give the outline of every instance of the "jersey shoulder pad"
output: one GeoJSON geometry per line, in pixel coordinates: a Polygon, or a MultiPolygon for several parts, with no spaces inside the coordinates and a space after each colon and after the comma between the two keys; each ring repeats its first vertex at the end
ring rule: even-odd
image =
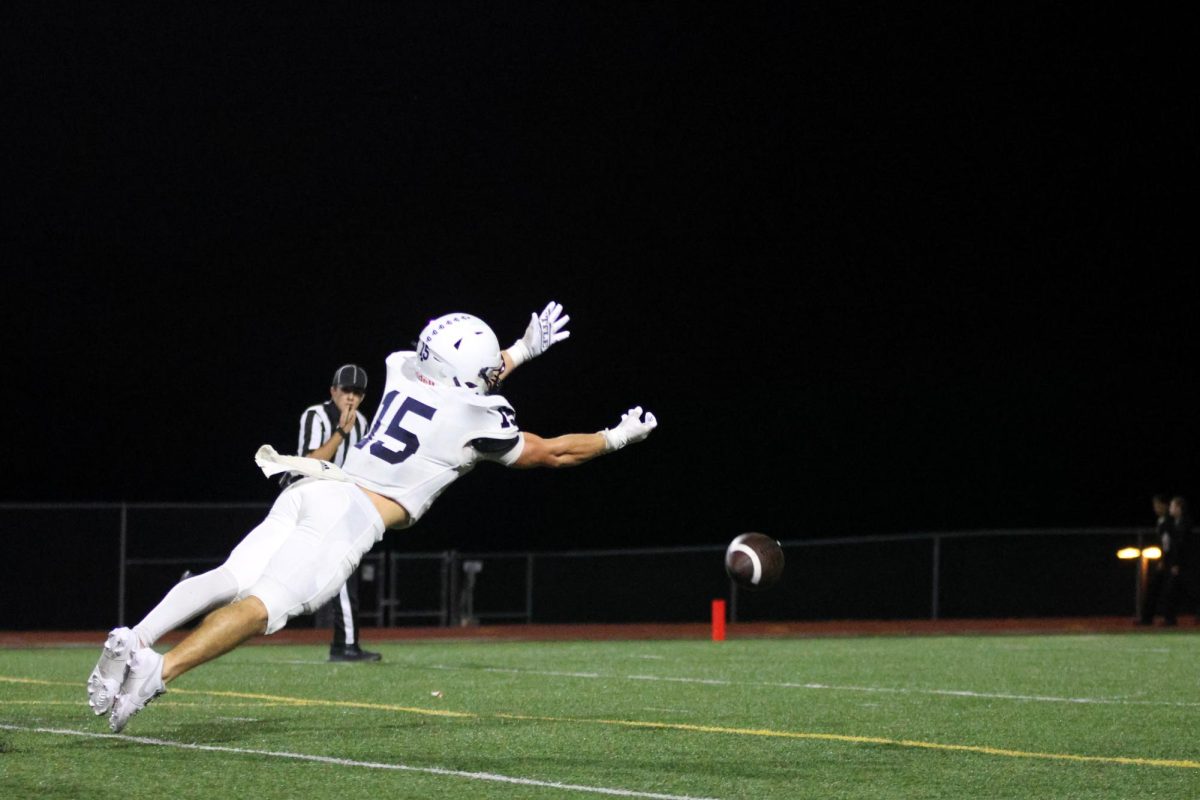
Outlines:
{"type": "Polygon", "coordinates": [[[468,401],[463,409],[464,415],[469,421],[467,426],[470,432],[467,441],[472,442],[477,439],[489,439],[514,440],[520,432],[516,421],[516,412],[504,396],[495,395],[481,396],[470,395],[468,401]]]}
{"type": "Polygon", "coordinates": [[[507,408],[511,411],[511,404],[506,398],[501,395],[496,394],[482,395],[477,395],[465,392],[461,392],[461,399],[465,402],[471,405],[486,409],[501,408],[507,408]]]}

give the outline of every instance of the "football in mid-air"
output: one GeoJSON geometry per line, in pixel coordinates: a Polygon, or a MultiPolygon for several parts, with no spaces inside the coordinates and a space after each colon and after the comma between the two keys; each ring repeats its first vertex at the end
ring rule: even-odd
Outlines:
{"type": "Polygon", "coordinates": [[[751,590],[761,590],[769,588],[779,580],[784,566],[784,554],[778,541],[764,534],[751,532],[739,535],[728,545],[725,556],[725,565],[728,575],[739,587],[751,590]]]}

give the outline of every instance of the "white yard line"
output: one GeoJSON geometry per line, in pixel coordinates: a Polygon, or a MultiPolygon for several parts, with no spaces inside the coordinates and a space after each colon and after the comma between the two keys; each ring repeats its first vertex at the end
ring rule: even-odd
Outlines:
{"type": "Polygon", "coordinates": [[[1151,705],[1181,707],[1200,707],[1200,703],[1193,702],[1171,701],[1136,700],[1121,698],[1067,697],[1052,696],[978,692],[966,690],[902,688],[830,685],[815,683],[776,683],[763,685],[787,688],[821,689],[843,691],[900,694],[922,694],[983,699],[990,699],[1079,704],[1124,705],[1151,705]]]}
{"type": "Polygon", "coordinates": [[[150,738],[63,729],[28,727],[0,723],[0,730],[100,739],[112,739],[134,744],[200,751],[281,758],[360,768],[420,773],[471,780],[539,787],[621,797],[646,798],[650,800],[715,800],[708,798],[647,792],[616,788],[573,784],[516,777],[492,773],[472,772],[435,767],[421,767],[399,764],[360,761],[308,754],[197,744],[150,738]]]}
{"type": "MultiPolygon", "coordinates": [[[[589,672],[551,671],[547,670],[535,671],[517,668],[482,667],[462,669],[475,669],[481,671],[493,673],[522,674],[534,674],[544,676],[563,677],[596,678],[607,677],[599,673],[589,672]]],[[[432,668],[453,670],[458,668],[432,664],[432,668]]]]}
{"type": "Polygon", "coordinates": [[[720,679],[636,674],[630,675],[583,672],[546,671],[526,669],[491,667],[467,667],[438,664],[417,666],[432,669],[451,671],[477,671],[493,673],[522,674],[537,676],[678,683],[717,686],[751,686],[755,687],[894,694],[927,695],[982,699],[1079,704],[1153,706],[1192,708],[1200,707],[1200,702],[1145,700],[1118,698],[1074,697],[985,692],[966,690],[929,688],[879,687],[814,683],[740,681],[720,679]]]}

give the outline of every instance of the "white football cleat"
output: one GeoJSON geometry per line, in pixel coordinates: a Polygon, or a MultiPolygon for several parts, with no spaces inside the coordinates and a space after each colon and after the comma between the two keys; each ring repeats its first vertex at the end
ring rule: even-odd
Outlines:
{"type": "Polygon", "coordinates": [[[100,657],[87,682],[89,704],[95,715],[103,715],[110,711],[119,689],[125,678],[128,662],[132,653],[137,649],[138,643],[136,635],[131,629],[124,627],[112,629],[109,634],[100,657]]]}
{"type": "Polygon", "coordinates": [[[134,652],[129,662],[127,675],[113,704],[109,722],[111,730],[115,733],[121,732],[127,724],[131,717],[160,695],[166,692],[165,684],[162,678],[163,656],[150,648],[143,648],[134,652]]]}

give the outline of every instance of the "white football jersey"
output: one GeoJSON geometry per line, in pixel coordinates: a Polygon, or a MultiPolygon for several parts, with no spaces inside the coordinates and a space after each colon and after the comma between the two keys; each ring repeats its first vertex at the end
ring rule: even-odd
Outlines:
{"type": "Polygon", "coordinates": [[[411,526],[427,511],[433,502],[454,480],[470,471],[481,460],[491,460],[511,466],[523,451],[524,440],[515,421],[515,413],[506,398],[498,395],[480,396],[467,391],[433,384],[417,373],[415,352],[399,351],[386,358],[387,374],[383,397],[366,436],[349,451],[342,469],[355,483],[400,503],[408,512],[411,526]]]}

